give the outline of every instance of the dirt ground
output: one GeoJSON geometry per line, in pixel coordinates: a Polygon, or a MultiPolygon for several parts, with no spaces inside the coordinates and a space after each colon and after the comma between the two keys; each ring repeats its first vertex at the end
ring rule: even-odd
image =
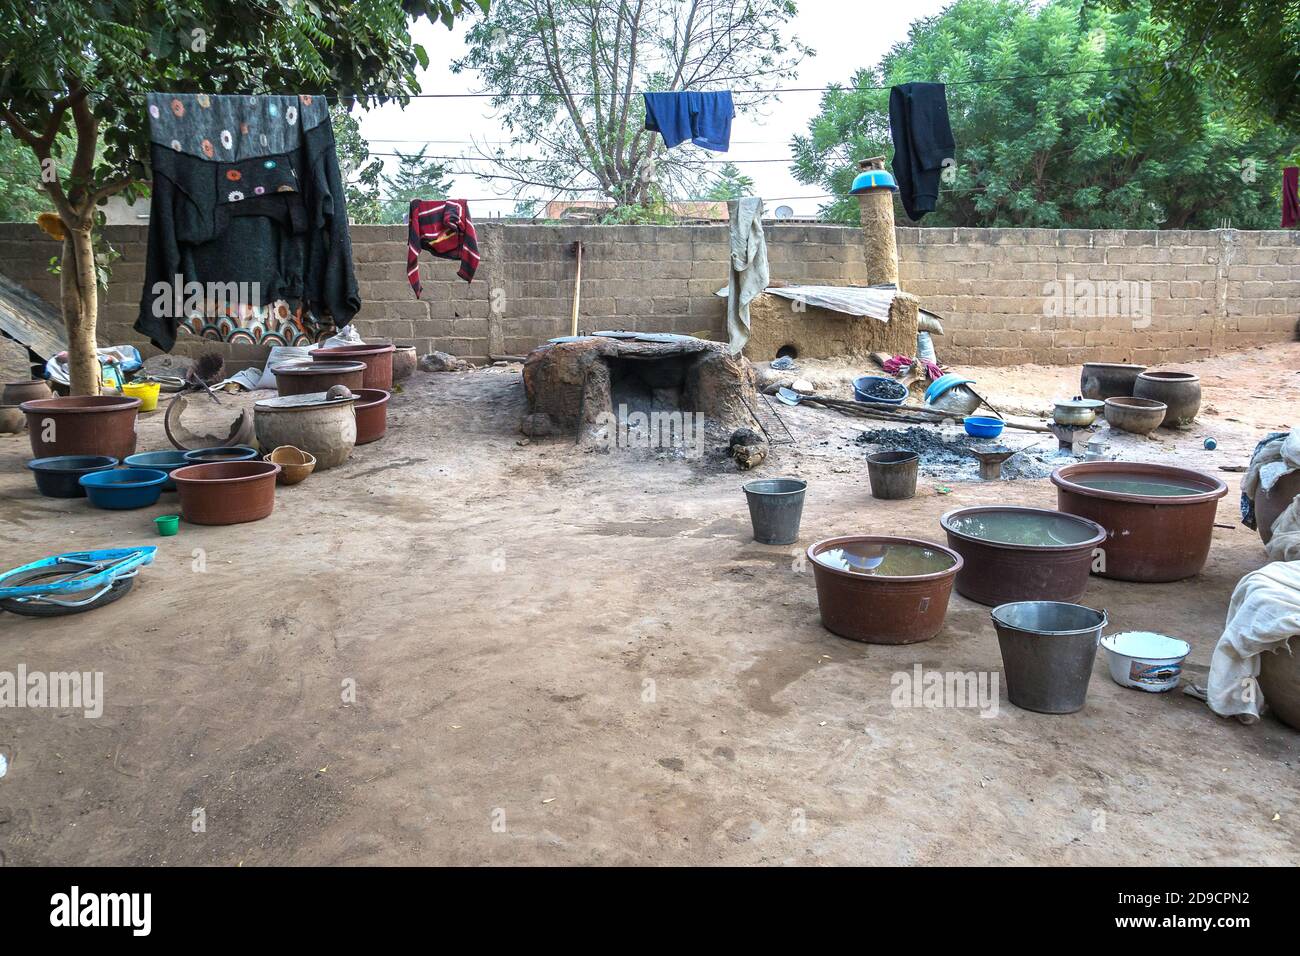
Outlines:
{"type": "MultiPolygon", "coordinates": [[[[1013,501],[1055,507],[1047,479],[986,483],[925,479],[912,501],[873,501],[856,435],[871,424],[804,407],[781,411],[799,442],[779,448],[759,472],[810,480],[799,548],[764,547],[752,542],[739,473],[722,464],[579,452],[569,440],[521,441],[522,388],[517,366],[458,374],[415,374],[392,400],[388,438],[358,449],[346,465],[279,492],[272,517],[232,528],[183,525],[175,538],[154,537],[151,518],[175,510],[174,499],[136,512],[109,512],[37,495],[26,469],[27,436],[0,436],[0,565],[10,567],[62,551],[149,543],[160,551],[126,599],[86,615],[42,622],[0,614],[0,671],[103,671],[106,703],[98,720],[68,710],[1,710],[0,849],[7,864],[1190,864],[1300,863],[1300,734],[1268,718],[1251,728],[1221,719],[1183,692],[1152,696],[1114,685],[1099,655],[1085,710],[1072,716],[1039,716],[1002,701],[993,719],[970,709],[894,708],[892,675],[925,669],[1001,672],[1000,654],[987,609],[953,594],[944,630],[932,642],[897,648],[850,643],[823,630],[801,547],[832,534],[872,531],[943,539],[938,516],[964,504],[1013,501]]],[[[1111,630],[1156,629],[1192,642],[1186,679],[1202,681],[1235,581],[1267,560],[1257,535],[1237,523],[1237,475],[1216,468],[1243,462],[1261,434],[1290,425],[1300,401],[1300,344],[1234,353],[1198,364],[1207,399],[1201,423],[1187,433],[1115,442],[1115,453],[1213,470],[1229,483],[1207,568],[1193,580],[1157,586],[1094,579],[1084,603],[1109,610],[1111,630]]],[[[1077,390],[1077,368],[974,369],[991,400],[1030,409],[1077,390]]],[[[140,450],[166,448],[159,412],[141,419],[140,450]]]]}

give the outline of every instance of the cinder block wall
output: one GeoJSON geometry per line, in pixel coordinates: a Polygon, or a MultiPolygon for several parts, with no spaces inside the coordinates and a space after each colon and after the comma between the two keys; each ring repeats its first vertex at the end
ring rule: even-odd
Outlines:
{"type": "MultiPolygon", "coordinates": [[[[1068,363],[1129,360],[1150,364],[1191,360],[1239,346],[1294,339],[1300,311],[1300,231],[1126,231],[899,228],[901,285],[946,319],[947,336],[936,344],[948,364],[1068,363]],[[1087,310],[1044,307],[1054,284],[1069,282],[1149,282],[1149,316],[1087,315],[1087,310]]],[[[727,282],[728,235],[725,226],[549,226],[484,221],[478,228],[483,265],[470,286],[456,277],[457,263],[421,255],[423,298],[416,301],[405,278],[405,227],[353,226],[355,269],[365,304],[357,322],[363,335],[483,361],[490,355],[519,355],[548,338],[570,332],[575,240],[583,242],[583,278],[579,328],[585,331],[612,328],[724,335],[724,302],[713,293],[727,282]]],[[[766,227],[773,281],[809,284],[861,284],[866,281],[860,230],[827,225],[770,225],[766,227]]],[[[101,343],[146,345],[131,331],[143,281],[144,226],[110,226],[105,233],[120,254],[108,292],[101,302],[101,343]]],[[[31,224],[0,224],[0,269],[58,306],[58,279],[46,270],[60,247],[31,224]]],[[[227,348],[232,364],[260,361],[265,351],[246,346],[227,348]]]]}

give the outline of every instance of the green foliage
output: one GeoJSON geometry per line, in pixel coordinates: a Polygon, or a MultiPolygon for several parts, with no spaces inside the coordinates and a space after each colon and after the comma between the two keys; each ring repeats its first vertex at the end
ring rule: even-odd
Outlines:
{"type": "Polygon", "coordinates": [[[347,108],[340,104],[330,109],[341,176],[344,181],[349,218],[357,224],[373,224],[382,222],[382,202],[380,192],[383,164],[379,158],[371,157],[368,144],[362,136],[358,119],[347,108]]]}
{"type": "Polygon", "coordinates": [[[713,200],[725,201],[752,195],[755,183],[752,178],[742,173],[734,163],[725,163],[720,168],[713,182],[705,194],[705,198],[713,200]]]}
{"type": "Polygon", "coordinates": [[[953,180],[942,184],[937,211],[926,216],[924,225],[1016,226],[1100,228],[1215,228],[1227,220],[1242,228],[1276,228],[1279,218],[1280,167],[1289,139],[1278,128],[1247,125],[1205,84],[1192,89],[1199,109],[1194,120],[1177,129],[1155,128],[1140,149],[1105,115],[1105,100],[1141,48],[1149,19],[1138,9],[1120,13],[1080,8],[1079,0],[1052,0],[1042,5],[1023,0],[959,0],[938,16],[913,23],[908,39],[894,48],[876,68],[858,71],[849,87],[826,93],[807,134],[794,137],[795,176],[839,197],[823,211],[836,221],[857,222],[857,204],[848,194],[859,158],[892,153],[888,114],[889,85],[917,80],[946,82],[957,154],[953,180]],[[988,83],[970,81],[1041,74],[1041,78],[988,83]]]}
{"type": "MultiPolygon", "coordinates": [[[[542,188],[549,193],[607,199],[629,209],[648,208],[654,188],[679,196],[696,196],[705,172],[705,151],[688,146],[665,151],[659,134],[645,132],[642,92],[732,88],[764,89],[794,77],[797,64],[809,51],[789,30],[797,5],[790,0],[496,0],[488,17],[473,24],[467,34],[468,55],[453,64],[454,71],[477,70],[515,148],[511,157],[502,149],[494,156],[500,171],[492,176],[516,189],[542,188]]],[[[736,109],[741,115],[761,102],[765,94],[737,96],[736,109]]]]}
{"type": "Polygon", "coordinates": [[[40,166],[35,156],[27,146],[17,141],[7,129],[0,127],[0,221],[32,222],[39,213],[53,211],[53,205],[49,197],[40,187],[40,166]]]}
{"type": "Polygon", "coordinates": [[[410,202],[418,199],[427,200],[448,198],[452,185],[447,168],[439,161],[425,158],[427,146],[412,154],[397,153],[399,164],[396,175],[383,177],[385,195],[380,222],[391,224],[407,222],[410,202]]]}
{"type": "Polygon", "coordinates": [[[1199,118],[1201,91],[1212,88],[1239,112],[1241,120],[1259,125],[1275,124],[1300,135],[1300,4],[1293,0],[1096,0],[1089,3],[1118,12],[1139,14],[1138,43],[1130,49],[1130,64],[1137,67],[1127,81],[1119,85],[1107,103],[1108,116],[1139,144],[1148,143],[1148,131],[1154,128],[1176,128],[1199,118]]]}

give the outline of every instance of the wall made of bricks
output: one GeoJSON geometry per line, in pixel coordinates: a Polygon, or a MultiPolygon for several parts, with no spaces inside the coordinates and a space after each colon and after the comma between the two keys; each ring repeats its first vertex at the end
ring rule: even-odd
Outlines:
{"type": "MultiPolygon", "coordinates": [[[[1192,360],[1238,346],[1294,339],[1300,311],[1300,231],[1131,231],[899,228],[900,285],[946,319],[946,336],[936,344],[947,364],[1077,363],[1085,361],[1132,361],[1151,364],[1192,360]]],[[[478,227],[482,264],[472,285],[456,277],[457,263],[421,254],[422,299],[415,299],[405,277],[405,226],[353,226],[354,264],[364,304],[357,322],[362,335],[485,361],[490,355],[519,355],[548,338],[569,333],[575,269],[574,242],[583,242],[583,275],[579,330],[612,328],[724,335],[724,300],[714,294],[727,280],[728,234],[725,226],[562,226],[485,222],[478,227]]],[[[853,285],[866,282],[861,231],[830,225],[767,225],[772,280],[793,284],[853,285]]],[[[109,226],[105,235],[121,255],[100,311],[100,343],[147,346],[132,330],[140,297],[147,226],[109,226]]],[[[58,278],[47,271],[61,247],[32,224],[0,224],[0,270],[58,306],[58,278]]],[[[258,361],[266,350],[243,346],[226,348],[235,364],[258,361]]]]}

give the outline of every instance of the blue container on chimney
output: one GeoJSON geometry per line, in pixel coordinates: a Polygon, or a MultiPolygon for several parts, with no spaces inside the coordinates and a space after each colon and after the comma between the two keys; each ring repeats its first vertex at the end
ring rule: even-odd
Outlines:
{"type": "Polygon", "coordinates": [[[884,188],[897,192],[898,187],[891,172],[881,169],[868,169],[858,174],[853,181],[850,194],[857,195],[876,189],[884,188]]]}

